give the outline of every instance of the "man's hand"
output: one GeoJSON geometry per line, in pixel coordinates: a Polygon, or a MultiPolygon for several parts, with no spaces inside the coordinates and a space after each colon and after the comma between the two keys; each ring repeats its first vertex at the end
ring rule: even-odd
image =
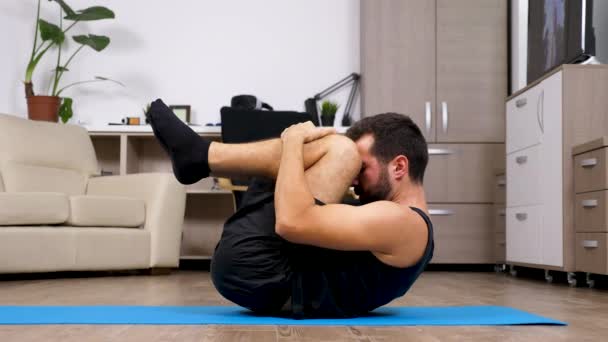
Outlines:
{"type": "Polygon", "coordinates": [[[281,137],[282,141],[297,139],[303,143],[307,143],[324,137],[331,134],[335,134],[336,130],[331,127],[315,127],[311,121],[307,121],[307,122],[296,124],[289,127],[282,132],[281,137]]]}

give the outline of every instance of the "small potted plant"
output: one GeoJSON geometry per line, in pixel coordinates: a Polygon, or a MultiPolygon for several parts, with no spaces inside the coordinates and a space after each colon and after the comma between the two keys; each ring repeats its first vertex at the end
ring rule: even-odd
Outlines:
{"type": "Polygon", "coordinates": [[[32,51],[26,70],[24,84],[28,107],[28,117],[33,120],[40,120],[57,122],[59,116],[64,124],[72,117],[72,99],[67,97],[60,97],[64,90],[78,84],[105,81],[113,81],[105,77],[97,76],[92,80],[82,81],[69,84],[60,88],[59,84],[64,73],[69,71],[68,67],[78,53],[86,46],[98,52],[104,50],[110,43],[110,37],[89,34],[72,36],[78,47],[65,62],[62,62],[62,52],[67,32],[80,22],[87,21],[94,21],[115,18],[114,14],[109,8],[98,6],[90,7],[83,10],[75,11],[62,0],[50,0],[57,3],[60,8],[59,26],[40,18],[40,0],[38,0],[35,34],[32,51]],[[52,47],[57,47],[57,60],[52,81],[52,89],[49,96],[35,95],[32,80],[35,69],[41,59],[52,47]],[[63,26],[63,20],[71,22],[64,30],[63,26]]]}
{"type": "Polygon", "coordinates": [[[321,122],[322,126],[334,126],[335,116],[339,107],[337,103],[327,100],[326,100],[322,102],[321,109],[321,122]]]}

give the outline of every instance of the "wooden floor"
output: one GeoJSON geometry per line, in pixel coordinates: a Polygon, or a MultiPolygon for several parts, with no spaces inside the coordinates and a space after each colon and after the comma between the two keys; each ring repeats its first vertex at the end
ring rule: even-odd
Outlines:
{"type": "MultiPolygon", "coordinates": [[[[518,341],[608,341],[608,291],[583,288],[571,288],[563,284],[548,284],[539,280],[515,278],[505,274],[449,272],[425,272],[407,295],[391,304],[418,306],[443,305],[506,305],[569,322],[567,327],[542,326],[468,327],[308,327],[284,326],[144,326],[126,325],[114,326],[92,325],[24,326],[0,326],[0,341],[165,341],[347,341],[518,341]]],[[[128,276],[0,281],[0,305],[91,305],[95,304],[116,305],[224,305],[229,303],[219,296],[212,286],[208,273],[203,271],[177,271],[168,276],[128,276]]]]}

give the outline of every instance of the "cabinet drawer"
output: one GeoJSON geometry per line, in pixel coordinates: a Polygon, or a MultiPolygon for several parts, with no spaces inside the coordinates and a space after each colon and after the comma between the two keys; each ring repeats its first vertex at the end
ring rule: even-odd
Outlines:
{"type": "Polygon", "coordinates": [[[608,191],[605,190],[601,191],[590,192],[576,195],[575,200],[575,228],[577,232],[608,232],[606,221],[606,212],[608,209],[607,202],[608,191]]]}
{"type": "Polygon", "coordinates": [[[500,175],[495,176],[494,191],[494,203],[497,204],[504,204],[506,200],[506,177],[505,173],[500,175]]]}
{"type": "Polygon", "coordinates": [[[608,233],[576,233],[576,267],[577,271],[601,274],[608,274],[607,252],[606,247],[607,245],[608,233]]]}
{"type": "Polygon", "coordinates": [[[495,169],[499,168],[504,162],[504,144],[431,144],[429,148],[429,162],[424,180],[424,186],[428,201],[432,203],[492,203],[494,198],[495,169]]]}
{"type": "Polygon", "coordinates": [[[434,204],[429,206],[430,213],[434,228],[435,249],[432,263],[454,264],[479,263],[494,263],[494,232],[492,228],[493,222],[493,206],[489,204],[434,204]]]}
{"type": "Polygon", "coordinates": [[[540,229],[542,218],[542,206],[523,206],[525,207],[506,208],[506,258],[508,262],[514,262],[531,263],[536,264],[540,262],[541,258],[540,229]]]}
{"type": "Polygon", "coordinates": [[[580,154],[574,157],[575,193],[608,189],[608,181],[606,171],[606,154],[608,149],[604,148],[580,154]]]}
{"type": "Polygon", "coordinates": [[[506,259],[506,234],[504,233],[496,233],[495,236],[495,262],[497,263],[501,263],[505,261],[506,259]]]}
{"type": "Polygon", "coordinates": [[[494,205],[494,231],[497,233],[505,233],[506,229],[506,209],[504,205],[494,205]]]}
{"type": "Polygon", "coordinates": [[[519,96],[508,101],[506,105],[506,121],[507,125],[506,130],[506,148],[508,154],[534,145],[540,143],[542,139],[542,135],[540,125],[540,98],[542,83],[528,90],[519,96]]]}
{"type": "Polygon", "coordinates": [[[538,145],[507,155],[507,172],[506,176],[507,182],[507,207],[530,205],[541,204],[541,194],[540,171],[542,166],[540,160],[540,151],[541,145],[538,145]]]}

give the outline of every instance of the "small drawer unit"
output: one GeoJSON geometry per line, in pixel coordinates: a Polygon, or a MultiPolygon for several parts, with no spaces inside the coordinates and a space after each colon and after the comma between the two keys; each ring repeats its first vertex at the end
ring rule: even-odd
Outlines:
{"type": "Polygon", "coordinates": [[[594,150],[574,156],[575,193],[580,193],[604,189],[608,189],[608,180],[606,166],[606,155],[608,152],[608,148],[601,148],[594,150]]]}
{"type": "Polygon", "coordinates": [[[606,251],[608,235],[607,233],[576,233],[576,262],[578,271],[599,274],[608,274],[608,255],[606,251]]]}
{"type": "Polygon", "coordinates": [[[608,230],[608,176],[606,166],[606,162],[608,151],[608,137],[604,137],[573,147],[574,188],[575,192],[574,208],[576,239],[575,254],[577,271],[599,274],[608,274],[608,256],[607,252],[608,230]]]}

